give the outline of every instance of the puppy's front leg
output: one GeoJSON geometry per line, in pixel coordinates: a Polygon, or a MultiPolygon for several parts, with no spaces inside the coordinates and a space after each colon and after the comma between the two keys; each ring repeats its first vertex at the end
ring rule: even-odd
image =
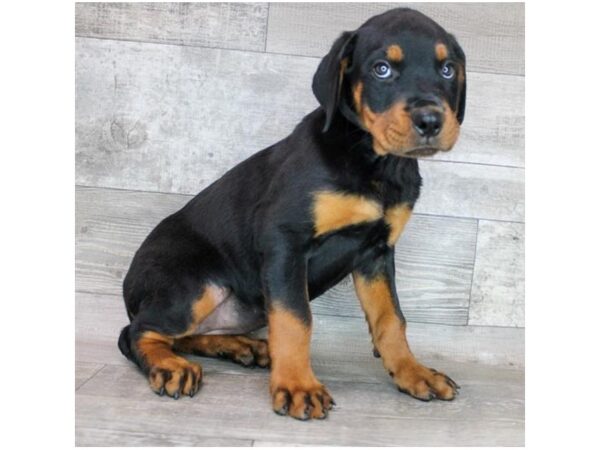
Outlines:
{"type": "Polygon", "coordinates": [[[434,398],[445,400],[451,400],[455,397],[458,386],[447,376],[433,369],[428,368],[420,364],[416,359],[409,348],[406,336],[406,322],[400,308],[396,292],[394,278],[394,247],[389,247],[384,254],[363,264],[353,272],[353,278],[356,291],[367,319],[375,348],[381,356],[384,366],[392,377],[399,390],[421,400],[428,401],[434,398]]]}
{"type": "Polygon", "coordinates": [[[306,262],[302,253],[283,245],[279,249],[272,251],[266,256],[263,271],[263,283],[267,301],[269,333],[269,349],[271,360],[271,371],[270,390],[273,408],[277,414],[286,415],[302,420],[313,418],[322,419],[326,417],[333,404],[333,400],[323,385],[318,381],[313,372],[310,360],[310,345],[312,321],[308,298],[306,262]]]}

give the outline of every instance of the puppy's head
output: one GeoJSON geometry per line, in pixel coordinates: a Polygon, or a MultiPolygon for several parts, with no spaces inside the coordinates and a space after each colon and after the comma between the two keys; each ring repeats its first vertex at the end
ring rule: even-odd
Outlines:
{"type": "Polygon", "coordinates": [[[414,10],[399,8],[374,17],[353,32],[344,32],[335,42],[329,53],[323,58],[313,79],[313,92],[327,115],[323,132],[328,130],[336,115],[340,114],[371,134],[373,151],[381,155],[391,154],[409,157],[428,156],[440,151],[449,151],[456,142],[465,111],[466,87],[465,55],[453,36],[449,34],[434,21],[414,10]]]}

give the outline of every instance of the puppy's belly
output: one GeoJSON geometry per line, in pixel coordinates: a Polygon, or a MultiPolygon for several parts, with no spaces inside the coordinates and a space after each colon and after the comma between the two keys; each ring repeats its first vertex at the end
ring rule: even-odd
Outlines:
{"type": "Polygon", "coordinates": [[[258,305],[247,305],[241,302],[233,293],[229,293],[229,295],[216,307],[214,311],[201,322],[193,334],[214,335],[244,334],[262,327],[266,325],[266,319],[263,308],[258,305]]]}

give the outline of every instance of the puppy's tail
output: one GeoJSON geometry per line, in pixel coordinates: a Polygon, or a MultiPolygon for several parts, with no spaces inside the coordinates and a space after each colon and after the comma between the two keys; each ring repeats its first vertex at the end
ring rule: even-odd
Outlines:
{"type": "Polygon", "coordinates": [[[118,341],[118,345],[119,349],[124,356],[129,360],[134,361],[134,357],[131,348],[131,343],[129,331],[130,329],[130,325],[123,328],[120,334],[118,341]]]}

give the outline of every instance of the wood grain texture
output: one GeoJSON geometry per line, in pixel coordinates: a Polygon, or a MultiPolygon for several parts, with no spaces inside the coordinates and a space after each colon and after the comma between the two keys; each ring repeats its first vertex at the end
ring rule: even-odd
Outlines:
{"type": "MultiPolygon", "coordinates": [[[[477,224],[475,220],[443,218],[414,215],[396,246],[397,287],[403,309],[408,320],[456,325],[465,325],[468,317],[468,308],[476,241],[477,224]]],[[[135,252],[148,234],[163,218],[181,208],[191,197],[182,195],[148,193],[94,188],[77,188],[76,196],[76,289],[89,292],[121,294],[121,284],[135,252]]],[[[364,317],[349,279],[313,302],[315,312],[347,316],[364,317]]]]}
{"type": "MultiPolygon", "coordinates": [[[[524,367],[524,329],[514,328],[466,326],[450,326],[409,322],[407,330],[410,345],[416,355],[427,360],[479,363],[518,368],[524,367]]],[[[372,344],[364,318],[328,316],[315,313],[311,351],[313,363],[328,379],[376,382],[388,379],[379,360],[372,357],[372,344]],[[349,365],[341,372],[340,364],[349,365]]],[[[121,295],[85,293],[79,292],[76,296],[76,360],[92,364],[130,365],[120,353],[116,344],[119,333],[128,321],[121,295]]],[[[231,363],[202,358],[201,360],[217,364],[217,368],[233,373],[246,373],[244,369],[231,363]]],[[[259,337],[266,337],[266,330],[262,329],[255,334],[259,337]]]]}
{"type": "Polygon", "coordinates": [[[461,127],[460,136],[456,145],[451,152],[435,155],[431,159],[436,160],[466,162],[517,167],[525,168],[525,78],[521,77],[485,74],[473,72],[468,72],[468,88],[465,118],[461,127]]]}
{"type": "Polygon", "coordinates": [[[95,375],[105,364],[99,363],[93,363],[81,361],[76,361],[75,366],[75,390],[79,389],[82,385],[95,375]]]}
{"type": "Polygon", "coordinates": [[[514,326],[521,327],[525,326],[525,288],[524,267],[525,245],[525,224],[480,221],[477,243],[477,252],[470,306],[469,319],[469,324],[486,325],[514,326]]]}
{"type": "Polygon", "coordinates": [[[121,285],[134,254],[150,231],[163,219],[183,206],[192,197],[173,194],[163,194],[83,188],[76,188],[76,289],[82,291],[115,293],[121,296],[121,285]]]}
{"type": "Polygon", "coordinates": [[[201,429],[196,433],[189,435],[180,433],[176,430],[162,433],[155,433],[148,429],[143,431],[131,430],[118,430],[102,428],[86,427],[76,428],[75,445],[79,447],[120,447],[124,446],[131,447],[240,447],[252,447],[253,440],[239,439],[233,439],[225,437],[206,437],[201,435],[201,429]]]}
{"type": "Polygon", "coordinates": [[[345,30],[354,30],[370,17],[384,12],[396,6],[407,6],[420,11],[429,16],[457,37],[467,56],[469,70],[483,72],[524,75],[524,3],[334,3],[315,3],[309,7],[301,3],[274,3],[270,6],[267,43],[267,51],[281,53],[321,57],[327,52],[335,39],[345,30]]]}
{"type": "Polygon", "coordinates": [[[76,430],[91,428],[111,429],[118,433],[149,431],[152,435],[173,433],[173,420],[177,420],[177,434],[187,436],[202,433],[209,436],[226,436],[232,439],[257,439],[292,443],[333,445],[522,445],[524,420],[523,373],[519,371],[456,363],[451,366],[444,366],[443,370],[451,369],[454,376],[461,379],[461,395],[456,401],[423,403],[399,393],[391,383],[367,383],[331,381],[326,383],[339,405],[325,422],[314,421],[306,423],[275,415],[271,410],[268,390],[268,372],[264,370],[247,370],[243,375],[218,372],[205,377],[203,388],[197,396],[176,401],[153,394],[138,370],[130,366],[107,366],[78,392],[76,402],[76,430]]]}
{"type": "MultiPolygon", "coordinates": [[[[76,181],[84,185],[194,194],[237,163],[288,135],[304,115],[318,106],[310,88],[313,73],[318,63],[317,59],[216,50],[78,38],[77,43],[76,76],[76,181]]],[[[470,80],[466,119],[459,142],[453,151],[436,157],[441,160],[523,166],[523,77],[474,74],[470,80]]]]}
{"type": "Polygon", "coordinates": [[[259,51],[263,51],[265,46],[268,5],[264,3],[75,3],[75,36],[163,43],[194,46],[202,46],[259,51]]]}
{"type": "Polygon", "coordinates": [[[313,59],[222,50],[77,38],[76,87],[76,180],[78,184],[179,193],[196,193],[243,159],[285,137],[306,113],[314,109],[317,104],[310,90],[311,77],[317,63],[313,59]]]}
{"type": "Polygon", "coordinates": [[[524,221],[525,199],[525,169],[503,167],[429,161],[422,160],[419,164],[420,170],[423,180],[422,194],[414,209],[415,213],[431,214],[520,222],[524,221]]]}

